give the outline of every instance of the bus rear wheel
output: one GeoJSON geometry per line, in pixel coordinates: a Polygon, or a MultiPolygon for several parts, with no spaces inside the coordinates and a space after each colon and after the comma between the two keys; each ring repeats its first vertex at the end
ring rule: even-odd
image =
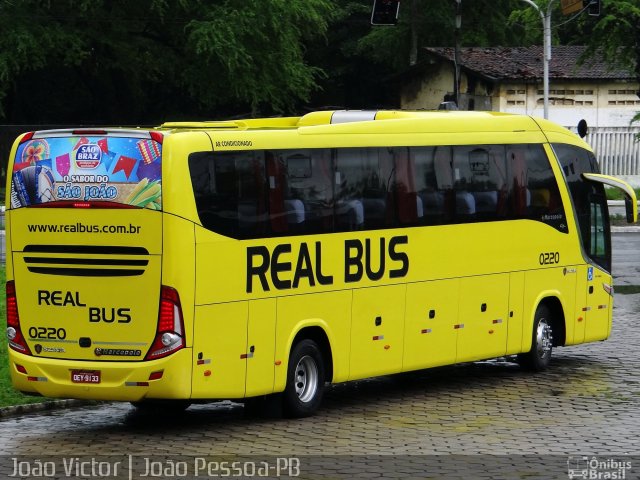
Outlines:
{"type": "Polygon", "coordinates": [[[550,310],[546,305],[542,304],[538,306],[534,319],[531,350],[526,353],[518,355],[518,361],[524,369],[532,371],[543,371],[549,366],[551,358],[553,341],[553,334],[550,310]]]}
{"type": "Polygon", "coordinates": [[[287,417],[298,418],[310,416],[317,410],[321,403],[324,391],[325,372],[322,354],[316,343],[308,338],[297,343],[292,350],[289,360],[287,375],[287,381],[283,397],[283,412],[287,417]]]}

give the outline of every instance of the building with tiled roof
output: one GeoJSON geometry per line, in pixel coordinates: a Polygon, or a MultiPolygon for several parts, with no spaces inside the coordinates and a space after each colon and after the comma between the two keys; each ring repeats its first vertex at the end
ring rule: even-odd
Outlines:
{"type": "MultiPolygon", "coordinates": [[[[634,115],[640,110],[639,85],[632,69],[613,67],[597,56],[578,62],[587,48],[580,46],[553,46],[549,72],[550,85],[549,100],[549,118],[565,126],[574,126],[583,117],[591,126],[628,126],[634,115]]],[[[496,47],[488,48],[472,47],[460,49],[460,84],[459,105],[461,109],[476,110],[491,110],[543,116],[543,73],[542,46],[529,47],[496,47]]],[[[423,50],[426,58],[403,77],[400,92],[400,101],[402,108],[415,109],[436,109],[443,100],[452,98],[454,90],[454,48],[429,48],[423,50]]]]}

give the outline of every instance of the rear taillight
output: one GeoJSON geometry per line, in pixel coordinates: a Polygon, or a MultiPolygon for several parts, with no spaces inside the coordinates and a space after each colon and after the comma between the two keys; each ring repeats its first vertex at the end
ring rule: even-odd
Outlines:
{"type": "Polygon", "coordinates": [[[35,131],[31,131],[24,134],[24,135],[20,140],[20,144],[25,143],[29,141],[34,137],[35,133],[35,131]]]}
{"type": "Polygon", "coordinates": [[[31,352],[21,331],[20,322],[18,311],[15,285],[14,281],[7,281],[6,286],[6,294],[7,336],[10,348],[24,354],[31,355],[31,352]]]}
{"type": "Polygon", "coordinates": [[[161,290],[157,329],[156,335],[153,343],[145,358],[147,360],[152,360],[164,357],[173,353],[185,347],[184,326],[182,311],[178,292],[173,288],[162,285],[161,290]]]}
{"type": "Polygon", "coordinates": [[[160,132],[154,131],[150,131],[152,132],[149,132],[151,139],[160,144],[164,143],[163,142],[163,134],[160,132]]]}

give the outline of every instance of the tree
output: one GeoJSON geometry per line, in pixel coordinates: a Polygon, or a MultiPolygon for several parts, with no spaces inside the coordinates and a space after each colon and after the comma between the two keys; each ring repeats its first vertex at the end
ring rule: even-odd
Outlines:
{"type": "Polygon", "coordinates": [[[133,2],[121,0],[22,0],[0,3],[0,97],[1,115],[14,122],[39,123],[155,123],[170,118],[212,118],[222,113],[274,113],[293,109],[298,102],[306,100],[314,89],[322,71],[306,62],[305,43],[324,35],[334,10],[332,0],[175,0],[140,0],[133,2]]]}
{"type": "MultiPolygon", "coordinates": [[[[586,37],[589,41],[589,48],[587,53],[591,54],[597,50],[601,51],[612,65],[627,67],[634,70],[639,83],[640,81],[640,3],[636,0],[603,0],[601,4],[601,15],[597,20],[591,34],[586,37]]],[[[640,121],[640,112],[634,117],[634,121],[640,121]]]]}

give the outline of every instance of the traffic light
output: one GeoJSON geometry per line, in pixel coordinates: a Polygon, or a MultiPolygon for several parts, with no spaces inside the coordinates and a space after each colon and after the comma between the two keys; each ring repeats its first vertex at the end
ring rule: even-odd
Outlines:
{"type": "Polygon", "coordinates": [[[599,16],[600,14],[601,0],[584,0],[585,7],[586,5],[587,7],[587,11],[588,15],[595,16],[599,16]]]}
{"type": "Polygon", "coordinates": [[[399,6],[400,0],[374,0],[371,19],[371,25],[396,25],[399,11],[399,6]]]}

